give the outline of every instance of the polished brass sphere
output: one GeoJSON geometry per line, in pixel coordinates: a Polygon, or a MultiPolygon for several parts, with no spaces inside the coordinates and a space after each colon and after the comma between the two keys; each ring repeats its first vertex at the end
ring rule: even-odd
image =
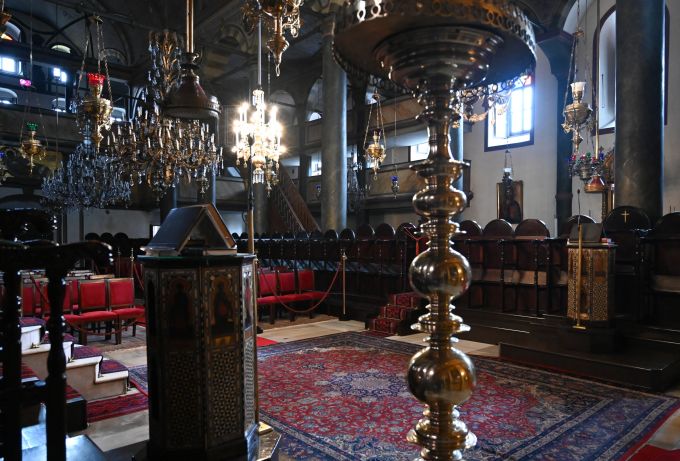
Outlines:
{"type": "Polygon", "coordinates": [[[422,296],[428,297],[437,292],[445,293],[455,298],[458,297],[468,289],[471,281],[471,271],[469,263],[464,256],[450,247],[443,251],[435,252],[430,249],[418,255],[412,263],[409,273],[409,279],[412,287],[422,296]]]}
{"type": "Polygon", "coordinates": [[[451,346],[438,349],[428,347],[418,352],[410,361],[407,377],[407,382],[410,392],[420,401],[425,403],[436,402],[441,405],[460,405],[469,399],[476,385],[476,378],[474,365],[467,355],[451,346]]]}
{"type": "Polygon", "coordinates": [[[439,190],[430,188],[424,189],[416,193],[412,200],[413,206],[420,215],[428,217],[435,215],[450,214],[458,214],[464,211],[467,200],[465,193],[455,189],[451,184],[446,190],[439,190]]]}

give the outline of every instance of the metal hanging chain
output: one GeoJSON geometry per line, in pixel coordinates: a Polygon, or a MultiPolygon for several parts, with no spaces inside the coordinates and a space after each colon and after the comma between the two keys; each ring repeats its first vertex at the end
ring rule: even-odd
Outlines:
{"type": "Polygon", "coordinates": [[[563,108],[567,106],[568,97],[570,88],[570,83],[573,81],[571,80],[576,78],[576,67],[575,56],[580,34],[583,33],[580,27],[580,1],[582,0],[577,0],[577,19],[576,30],[573,38],[570,56],[570,61],[568,69],[567,82],[564,98],[563,104],[562,106],[563,108]]]}
{"type": "Polygon", "coordinates": [[[368,138],[368,134],[371,121],[371,118],[373,105],[372,103],[369,107],[369,112],[367,120],[366,128],[363,146],[362,145],[362,150],[363,152],[366,148],[368,138]]]}
{"type": "Polygon", "coordinates": [[[97,23],[98,45],[98,72],[100,72],[101,61],[103,60],[105,72],[106,82],[110,100],[113,106],[113,96],[111,88],[111,83],[109,72],[107,55],[105,54],[105,50],[103,46],[104,42],[103,33],[102,22],[100,18],[97,23]]]}
{"type": "Polygon", "coordinates": [[[394,151],[396,147],[397,131],[397,106],[396,97],[394,101],[393,99],[394,113],[394,127],[393,146],[391,152],[391,161],[394,167],[395,173],[395,175],[398,175],[398,171],[394,159],[394,151]]]}
{"type": "Polygon", "coordinates": [[[83,49],[83,57],[77,82],[76,91],[77,93],[80,88],[82,82],[82,78],[84,73],[85,62],[90,42],[89,25],[87,17],[85,25],[85,38],[86,36],[85,43],[83,49]]]}

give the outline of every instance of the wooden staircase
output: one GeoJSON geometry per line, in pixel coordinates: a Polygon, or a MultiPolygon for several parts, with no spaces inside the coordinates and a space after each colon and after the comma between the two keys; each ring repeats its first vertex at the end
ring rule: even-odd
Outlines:
{"type": "Polygon", "coordinates": [[[303,231],[309,233],[320,230],[319,226],[301,195],[296,185],[292,180],[284,168],[279,168],[279,184],[272,189],[272,203],[275,210],[280,215],[287,232],[295,233],[303,231]]]}

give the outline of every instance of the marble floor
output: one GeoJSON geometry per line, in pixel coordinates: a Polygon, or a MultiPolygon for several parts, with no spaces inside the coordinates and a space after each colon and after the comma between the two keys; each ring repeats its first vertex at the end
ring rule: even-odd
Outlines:
{"type": "MultiPolygon", "coordinates": [[[[97,445],[105,452],[146,440],[148,436],[148,410],[128,415],[92,423],[83,433],[88,434],[97,445]]],[[[287,320],[278,320],[275,326],[269,328],[259,336],[282,343],[350,331],[364,331],[364,324],[356,321],[323,320],[310,324],[306,318],[303,324],[292,324],[287,320]]],[[[649,443],[667,450],[680,449],[680,409],[657,431],[649,443]]],[[[146,363],[146,347],[137,347],[129,349],[109,352],[105,354],[129,367],[146,363]]],[[[498,346],[462,340],[457,344],[459,348],[468,354],[481,356],[498,357],[498,346]]],[[[416,334],[404,337],[395,336],[387,338],[392,340],[420,344],[424,341],[425,334],[416,334]]],[[[667,393],[680,397],[680,385],[667,393]]]]}

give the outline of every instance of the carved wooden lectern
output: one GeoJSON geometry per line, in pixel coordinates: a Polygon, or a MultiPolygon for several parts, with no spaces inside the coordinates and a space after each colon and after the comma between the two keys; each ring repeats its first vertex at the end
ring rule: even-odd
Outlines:
{"type": "Polygon", "coordinates": [[[568,245],[568,305],[567,314],[570,319],[577,320],[577,311],[580,315],[580,322],[604,325],[612,322],[615,314],[614,280],[615,245],[604,243],[586,243],[582,244],[581,264],[581,278],[578,277],[579,257],[578,243],[571,241],[568,245]],[[578,287],[579,278],[581,282],[580,291],[578,287]]]}
{"type": "Polygon", "coordinates": [[[252,460],[257,458],[258,449],[256,372],[254,254],[224,255],[234,249],[231,237],[214,207],[203,205],[172,210],[146,250],[148,255],[140,258],[143,263],[147,316],[147,348],[149,391],[149,439],[146,456],[153,460],[179,459],[200,460],[252,460]]]}

